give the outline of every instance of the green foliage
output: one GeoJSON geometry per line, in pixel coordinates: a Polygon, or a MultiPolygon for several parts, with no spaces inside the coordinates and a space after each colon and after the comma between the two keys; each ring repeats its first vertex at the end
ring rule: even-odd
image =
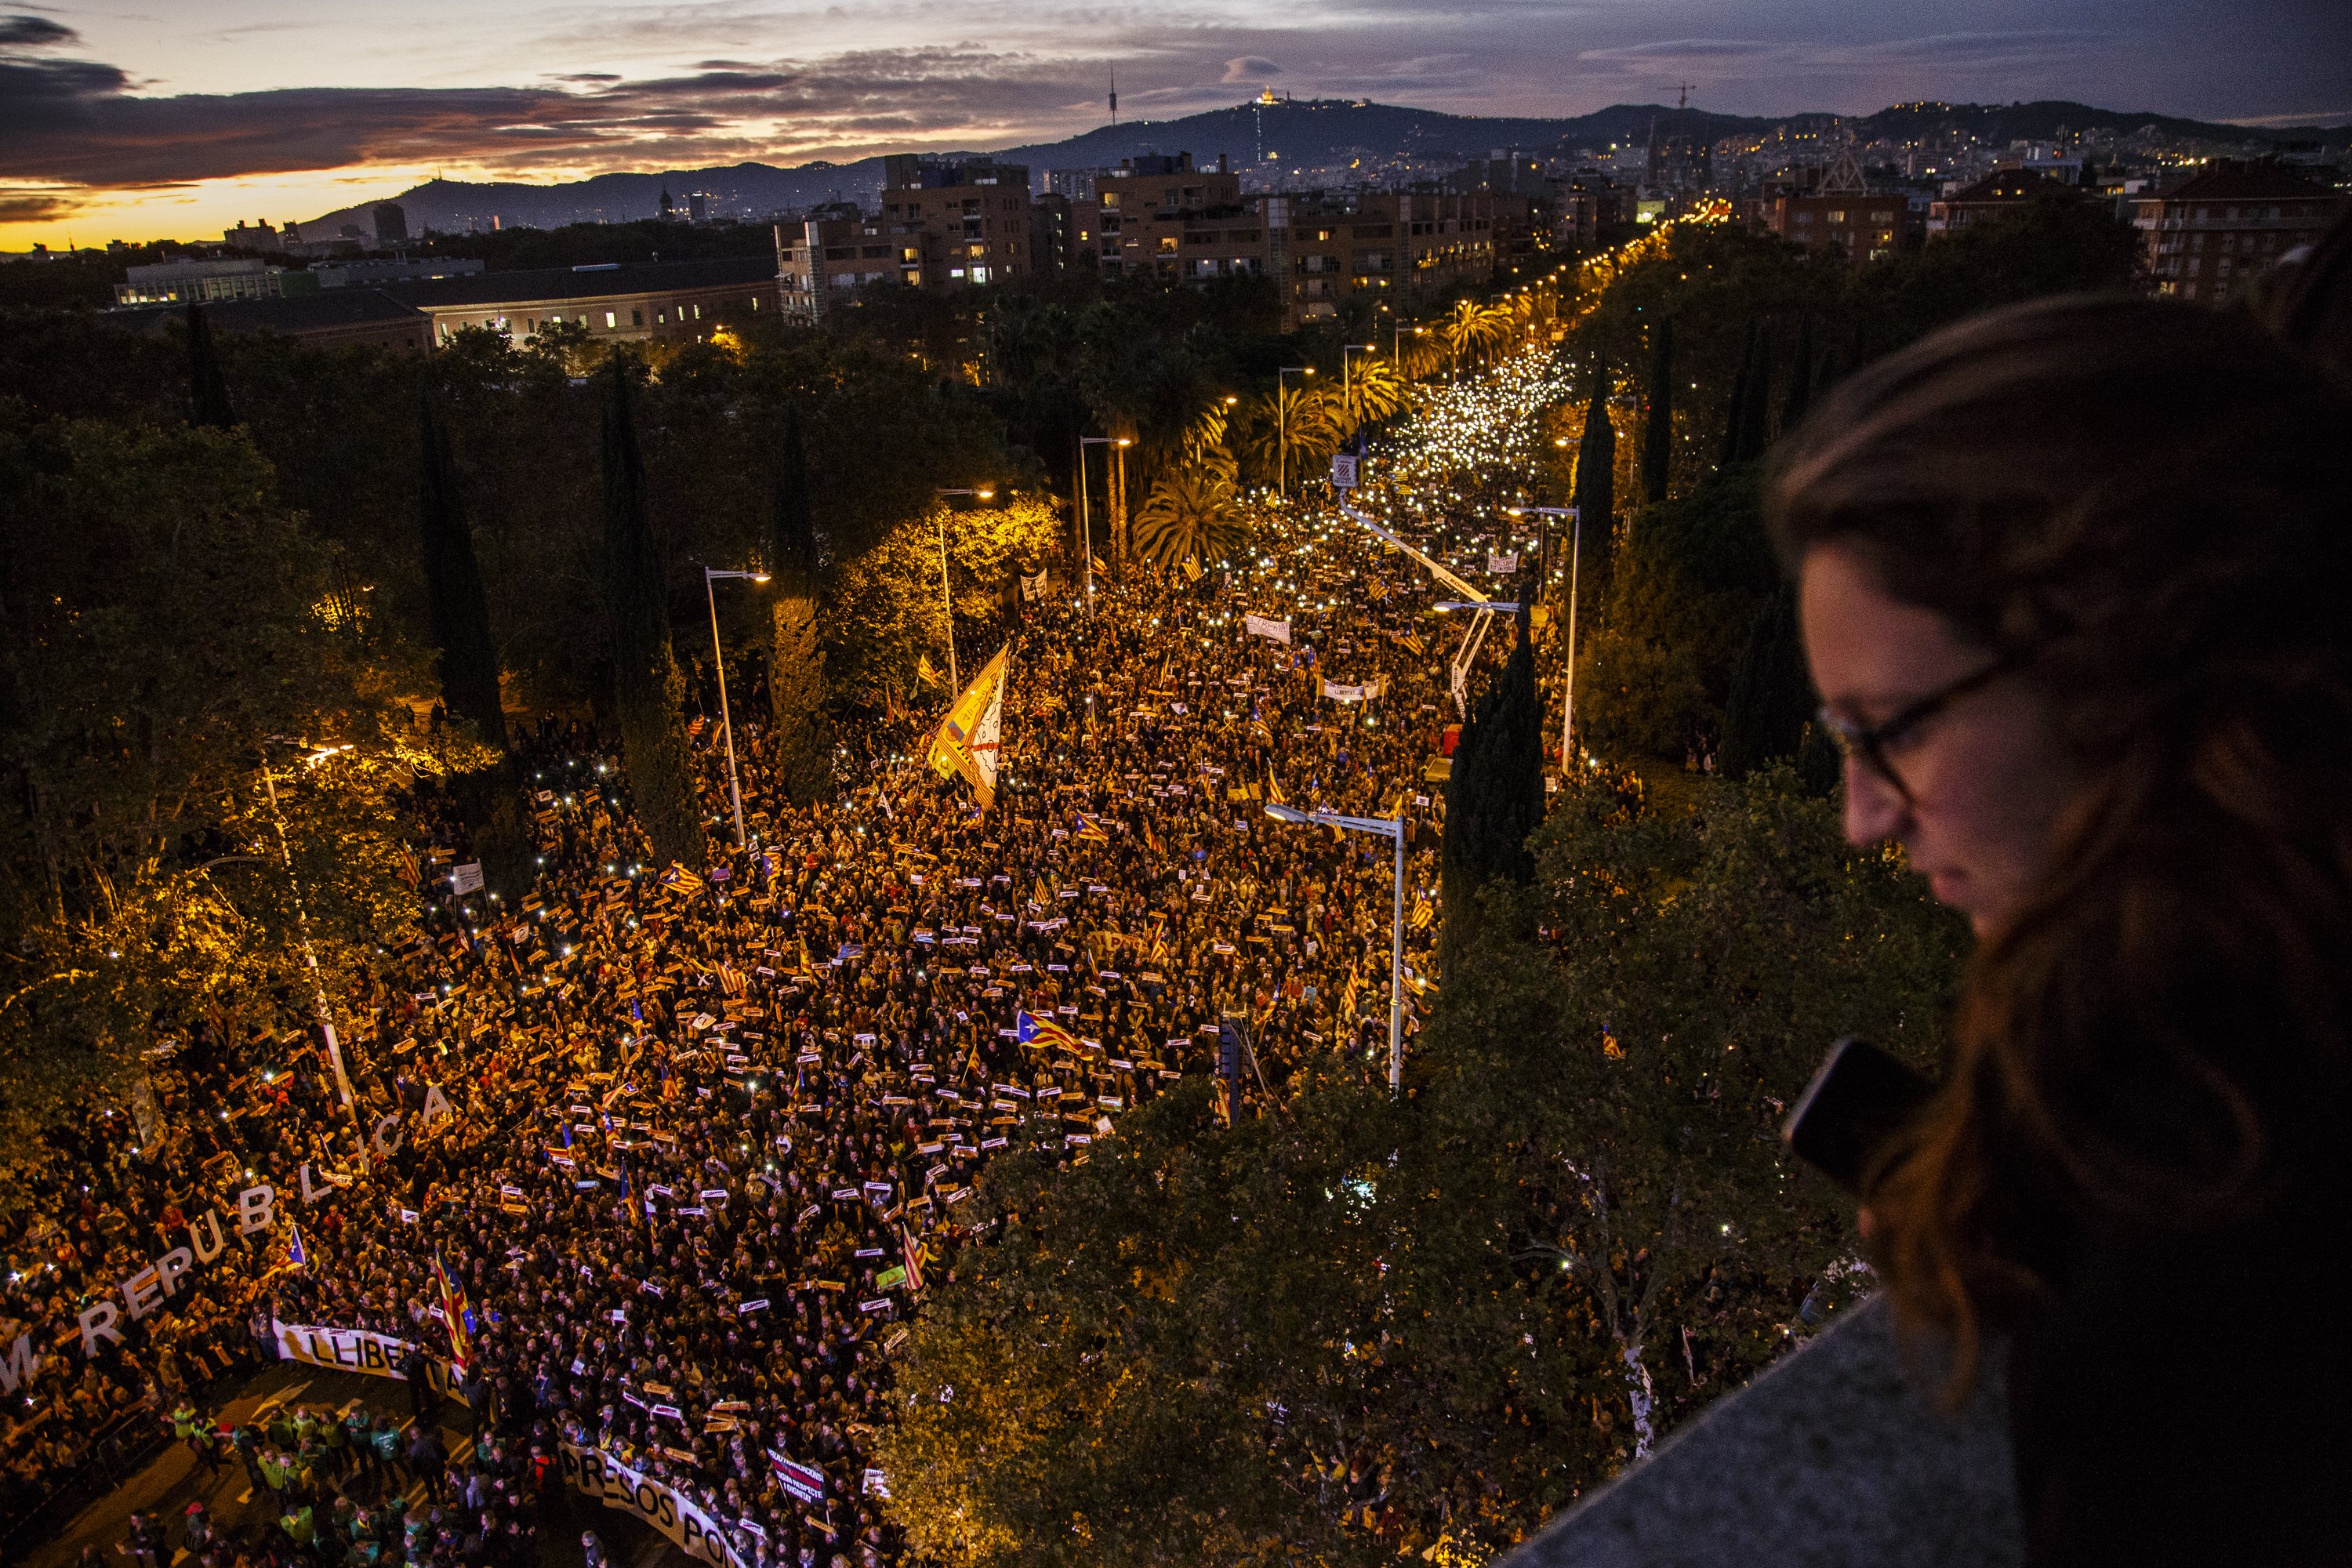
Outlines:
{"type": "Polygon", "coordinates": [[[1864,268],[1855,276],[1846,312],[1873,351],[1884,353],[1968,315],[1997,306],[2054,294],[2132,288],[2140,281],[2143,264],[2140,236],[2104,204],[2067,195],[2051,195],[2021,210],[1974,224],[1916,252],[1889,258],[1864,268]]]}
{"type": "Polygon", "coordinates": [[[1798,625],[1793,587],[1784,584],[1758,614],[1727,691],[1717,756],[1717,770],[1728,778],[1742,778],[1770,762],[1795,757],[1815,707],[1798,625]]]}
{"type": "Polygon", "coordinates": [[[810,499],[805,441],[796,408],[788,404],[779,452],[766,561],[772,580],[769,657],[769,683],[782,783],[787,796],[803,805],[817,798],[830,777],[831,728],[826,721],[824,658],[819,629],[822,556],[810,499]]]}
{"type": "Polygon", "coordinates": [[[1624,760],[1643,756],[1680,763],[1687,747],[1720,726],[1734,675],[1758,613],[1780,586],[1780,574],[1761,527],[1757,478],[1752,468],[1742,468],[1673,500],[1642,509],[1628,523],[1601,630],[1580,653],[1578,703],[1580,732],[1596,754],[1624,760]]]}
{"type": "Polygon", "coordinates": [[[1610,410],[1612,384],[1607,363],[1603,361],[1595,363],[1592,386],[1577,455],[1574,503],[1579,510],[1579,524],[1595,545],[1578,585],[1580,608],[1605,599],[1612,575],[1616,526],[1615,484],[1616,438],[1610,410]]]}
{"type": "Polygon", "coordinates": [[[1599,784],[1576,785],[1538,835],[1535,885],[1487,884],[1471,962],[1451,970],[1397,1102],[1340,1064],[1304,1073],[1279,1110],[1252,1100],[1234,1128],[1220,1128],[1200,1079],[1124,1117],[1079,1165],[1014,1151],[981,1182],[982,1239],[936,1284],[898,1370],[898,1416],[877,1451],[914,1549],[949,1565],[1356,1564],[1503,1548],[1632,1457],[1643,1434],[1665,1429],[1785,1348],[1803,1299],[1852,1258],[1847,1206],[1832,1188],[1788,1164],[1774,1132],[1784,1108],[1838,1032],[1864,1031],[1916,1062],[1930,1059],[1962,932],[1887,856],[1844,846],[1834,810],[1772,771],[1741,785],[1708,785],[1700,813],[1646,816],[1599,784]],[[1351,1469],[1383,1499],[1370,1521],[1339,1484],[1351,1469]]]}
{"type": "Polygon", "coordinates": [[[1133,528],[1137,552],[1143,561],[1161,570],[1172,569],[1189,557],[1207,568],[1245,548],[1250,536],[1251,518],[1235,496],[1230,483],[1206,469],[1180,470],[1161,479],[1134,519],[1133,528]]]}
{"type": "Polygon", "coordinates": [[[414,920],[415,896],[403,885],[395,795],[418,769],[472,764],[476,757],[428,758],[384,725],[388,692],[329,620],[327,556],[275,499],[269,468],[240,433],[81,421],[30,422],[0,403],[0,479],[15,501],[0,517],[0,762],[11,782],[0,811],[0,928],[10,933],[0,1001],[0,1121],[19,1128],[86,1079],[113,1083],[198,1007],[281,989],[308,1002],[301,939],[310,935],[328,985],[344,986],[414,920]],[[277,779],[275,810],[260,776],[266,763],[277,779]],[[289,856],[309,925],[298,921],[289,856]]]}
{"type": "Polygon", "coordinates": [[[666,574],[646,512],[643,469],[633,416],[629,370],[617,356],[606,374],[603,449],[607,609],[616,712],[625,769],[637,820],[651,843],[656,865],[674,861],[693,868],[704,864],[707,845],[682,724],[683,679],[674,658],[667,611],[666,574]]]}
{"type": "Polygon", "coordinates": [[[1448,973],[1477,924],[1471,894],[1491,883],[1523,884],[1531,879],[1535,865],[1526,844],[1545,816],[1543,705],[1536,686],[1532,639],[1523,626],[1503,669],[1491,682],[1460,736],[1446,788],[1446,829],[1443,842],[1442,871],[1448,918],[1443,930],[1443,967],[1448,973]]]}
{"type": "Polygon", "coordinates": [[[434,645],[438,650],[440,684],[448,713],[471,724],[482,742],[503,752],[507,740],[500,692],[499,663],[471,531],[449,438],[437,409],[427,399],[420,408],[421,450],[419,533],[434,645]]]}
{"type": "Polygon", "coordinates": [[[1645,403],[1642,465],[1644,500],[1654,504],[1666,500],[1669,494],[1674,412],[1674,321],[1668,317],[1654,323],[1649,331],[1651,355],[1645,403]]]}
{"type": "Polygon", "coordinates": [[[188,419],[194,426],[226,430],[235,427],[238,422],[220,366],[210,325],[201,307],[191,302],[185,313],[188,362],[188,419]]]}

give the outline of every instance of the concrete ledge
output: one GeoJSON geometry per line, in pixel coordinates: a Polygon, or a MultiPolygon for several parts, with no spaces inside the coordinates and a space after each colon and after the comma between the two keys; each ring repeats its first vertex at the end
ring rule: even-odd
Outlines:
{"type": "Polygon", "coordinates": [[[1955,1416],[1941,1413],[1927,1391],[1936,1369],[1907,1369],[1898,1353],[1888,1305],[1875,1298],[1678,1430],[1644,1462],[1566,1511],[1502,1563],[1504,1568],[2008,1568],[2024,1560],[1999,1361],[1992,1361],[1975,1397],[1955,1416]]]}

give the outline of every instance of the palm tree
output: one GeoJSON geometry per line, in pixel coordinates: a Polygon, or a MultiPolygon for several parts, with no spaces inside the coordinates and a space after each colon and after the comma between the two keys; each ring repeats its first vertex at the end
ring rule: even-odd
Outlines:
{"type": "Polygon", "coordinates": [[[1454,370],[1457,379],[1465,353],[1475,358],[1479,352],[1503,340],[1513,325],[1514,316],[1509,305],[1482,306],[1471,300],[1458,300],[1437,331],[1452,353],[1454,370]]]}
{"type": "Polygon", "coordinates": [[[1192,467],[1161,479],[1133,521],[1137,555],[1158,568],[1172,568],[1189,557],[1205,564],[1240,550],[1248,541],[1251,518],[1231,487],[1208,469],[1192,467]]]}
{"type": "Polygon", "coordinates": [[[1339,437],[1330,430],[1322,399],[1315,391],[1286,384],[1253,404],[1244,438],[1244,451],[1260,480],[1282,473],[1304,473],[1337,447],[1339,437]]]}
{"type": "Polygon", "coordinates": [[[1360,426],[1389,418],[1401,412],[1408,401],[1409,389],[1394,364],[1383,360],[1368,359],[1355,365],[1344,392],[1352,425],[1360,426]]]}

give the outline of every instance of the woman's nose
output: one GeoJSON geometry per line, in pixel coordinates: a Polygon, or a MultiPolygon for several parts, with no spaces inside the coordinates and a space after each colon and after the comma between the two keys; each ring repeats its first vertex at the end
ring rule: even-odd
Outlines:
{"type": "Polygon", "coordinates": [[[1844,763],[1845,805],[1843,828],[1848,841],[1860,847],[1898,837],[1909,816],[1909,806],[1899,791],[1860,759],[1849,756],[1844,763]]]}

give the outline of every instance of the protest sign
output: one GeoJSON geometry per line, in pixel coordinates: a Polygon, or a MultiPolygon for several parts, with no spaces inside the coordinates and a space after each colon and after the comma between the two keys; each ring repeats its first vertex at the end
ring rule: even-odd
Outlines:
{"type": "Polygon", "coordinates": [[[565,1443],[558,1445],[563,1480],[583,1496],[601,1500],[604,1507],[631,1513],[656,1530],[691,1557],[718,1568],[747,1568],[741,1557],[726,1543],[722,1524],[667,1484],[626,1467],[604,1451],[565,1443]]]}

